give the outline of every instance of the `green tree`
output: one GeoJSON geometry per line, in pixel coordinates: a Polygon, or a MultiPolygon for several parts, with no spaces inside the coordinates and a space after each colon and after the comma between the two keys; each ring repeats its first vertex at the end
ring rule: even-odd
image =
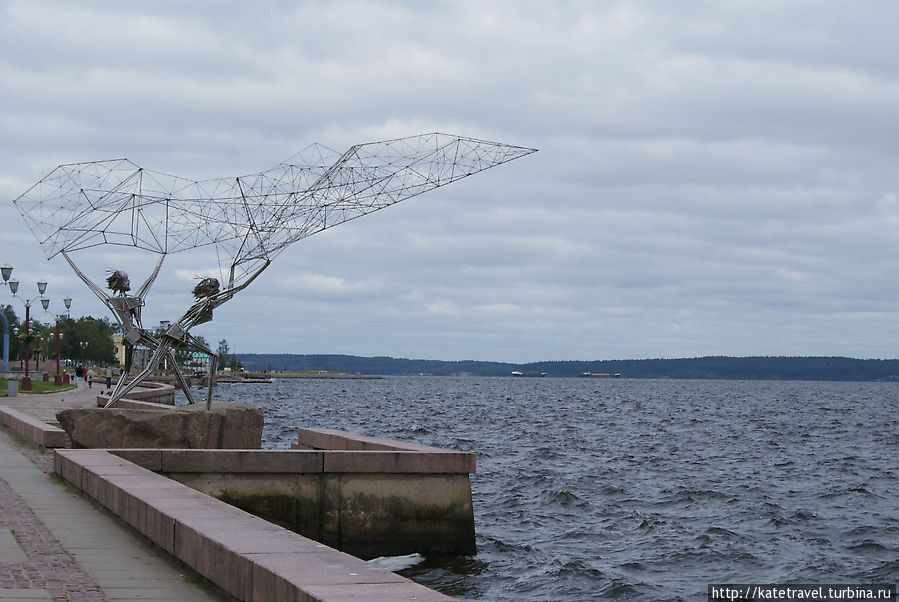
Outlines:
{"type": "Polygon", "coordinates": [[[229,346],[226,339],[223,339],[218,342],[218,347],[216,353],[218,357],[218,361],[219,365],[223,367],[227,365],[230,359],[230,351],[229,346]]]}
{"type": "Polygon", "coordinates": [[[243,369],[243,365],[230,351],[230,349],[226,339],[222,339],[218,344],[218,347],[216,352],[218,356],[218,365],[223,368],[227,367],[234,371],[238,371],[243,369]]]}
{"type": "Polygon", "coordinates": [[[112,337],[118,327],[105,318],[101,319],[85,316],[74,320],[65,317],[60,323],[60,329],[62,336],[60,344],[60,352],[63,357],[79,362],[83,359],[88,362],[104,364],[116,362],[112,337]]]}
{"type": "MultiPolygon", "coordinates": [[[[112,337],[119,327],[107,319],[99,319],[87,316],[76,319],[65,317],[59,321],[59,348],[61,361],[69,359],[75,362],[86,361],[98,364],[114,363],[116,359],[112,337]],[[82,342],[86,343],[85,347],[80,346],[82,342]]],[[[29,328],[29,343],[33,359],[38,354],[48,361],[56,358],[56,321],[44,323],[32,318],[29,328]]],[[[10,324],[10,362],[19,359],[24,349],[24,325],[10,305],[0,306],[0,310],[5,314],[10,324]]]]}

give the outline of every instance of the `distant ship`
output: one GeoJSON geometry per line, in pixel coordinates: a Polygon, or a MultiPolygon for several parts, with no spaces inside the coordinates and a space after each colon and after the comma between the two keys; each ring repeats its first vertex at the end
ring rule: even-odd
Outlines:
{"type": "Polygon", "coordinates": [[[620,378],[620,373],[600,373],[584,372],[580,374],[579,373],[578,378],[620,378]]]}
{"type": "Polygon", "coordinates": [[[547,373],[543,372],[531,372],[513,371],[512,374],[513,377],[545,377],[547,373]]]}

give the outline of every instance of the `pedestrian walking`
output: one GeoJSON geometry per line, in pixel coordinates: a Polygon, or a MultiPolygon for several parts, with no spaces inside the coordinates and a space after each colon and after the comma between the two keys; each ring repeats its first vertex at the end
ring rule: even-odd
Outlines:
{"type": "Polygon", "coordinates": [[[111,390],[112,371],[112,367],[107,367],[105,371],[105,386],[107,390],[111,390]]]}
{"type": "Polygon", "coordinates": [[[88,369],[86,376],[89,389],[93,387],[92,386],[93,379],[95,375],[94,371],[92,369],[88,369]]]}

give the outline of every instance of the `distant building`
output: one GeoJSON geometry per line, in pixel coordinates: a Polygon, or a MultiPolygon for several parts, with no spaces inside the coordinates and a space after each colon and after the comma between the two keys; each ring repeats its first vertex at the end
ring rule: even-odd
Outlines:
{"type": "MultiPolygon", "coordinates": [[[[211,356],[204,352],[192,351],[186,359],[184,367],[188,373],[195,372],[209,372],[211,365],[211,356]]],[[[133,349],[132,356],[132,368],[144,368],[150,360],[151,354],[148,348],[138,346],[133,349]]],[[[124,367],[125,361],[125,349],[122,334],[116,332],[112,337],[115,355],[120,367],[124,367]]]]}
{"type": "Polygon", "coordinates": [[[118,362],[119,366],[124,366],[124,352],[123,337],[121,333],[114,333],[111,338],[113,343],[115,356],[118,362]]]}
{"type": "MultiPolygon", "coordinates": [[[[150,349],[143,347],[134,347],[132,353],[132,368],[142,368],[146,366],[150,359],[150,349]]],[[[125,363],[125,347],[123,343],[123,338],[121,333],[114,333],[112,337],[114,352],[119,367],[124,367],[125,363]]]]}
{"type": "Polygon", "coordinates": [[[204,352],[196,351],[192,351],[190,359],[186,368],[191,371],[196,372],[204,372],[208,374],[210,372],[211,364],[211,356],[204,352]]]}

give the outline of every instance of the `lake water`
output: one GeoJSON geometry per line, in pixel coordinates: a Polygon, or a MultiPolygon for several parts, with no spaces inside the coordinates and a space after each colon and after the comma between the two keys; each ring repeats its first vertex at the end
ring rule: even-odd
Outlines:
{"type": "Polygon", "coordinates": [[[897,583],[899,570],[899,384],[741,381],[609,380],[538,378],[393,377],[380,380],[274,380],[272,384],[218,385],[216,397],[246,401],[260,407],[265,414],[264,448],[285,449],[295,440],[297,426],[334,428],[477,453],[478,470],[472,481],[478,552],[472,557],[424,558],[400,573],[461,600],[521,601],[614,599],[621,600],[705,600],[708,583],[897,583]]]}

